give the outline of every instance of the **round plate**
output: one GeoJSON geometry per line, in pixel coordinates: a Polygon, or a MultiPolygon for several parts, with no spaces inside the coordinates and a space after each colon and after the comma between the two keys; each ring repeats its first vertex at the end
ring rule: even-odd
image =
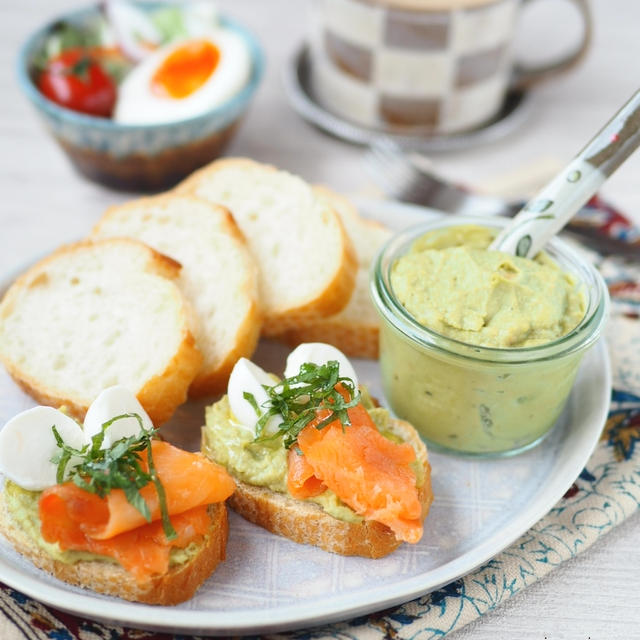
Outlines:
{"type": "MultiPolygon", "coordinates": [[[[533,450],[509,459],[474,460],[436,453],[430,454],[434,499],[420,544],[405,544],[386,558],[374,560],[336,555],[275,536],[231,513],[227,558],[191,600],[175,607],[158,607],[126,602],[67,585],[37,569],[0,537],[0,574],[4,583],[54,607],[84,617],[167,632],[216,635],[256,634],[305,627],[349,618],[405,602],[447,584],[483,564],[513,542],[552,508],[580,473],[596,445],[607,414],[611,382],[608,358],[604,343],[600,342],[586,355],[564,413],[546,440],[533,450]]],[[[161,433],[181,447],[197,449],[204,403],[190,402],[182,406],[161,433]]],[[[363,211],[396,229],[423,220],[435,212],[416,207],[397,210],[392,203],[368,203],[363,211]]],[[[0,424],[35,403],[0,369],[0,424]]],[[[262,341],[254,359],[268,370],[282,372],[288,348],[274,342],[262,341]]],[[[360,380],[369,387],[374,396],[383,398],[377,362],[353,359],[360,380]]],[[[0,294],[12,280],[6,277],[0,284],[0,294]]]]}
{"type": "Polygon", "coordinates": [[[284,69],[283,79],[286,94],[293,107],[301,117],[322,130],[340,139],[360,145],[368,145],[382,136],[389,137],[401,145],[425,152],[449,151],[463,149],[500,139],[521,127],[531,112],[528,94],[521,90],[512,89],[507,94],[501,109],[497,115],[483,125],[473,129],[450,135],[417,133],[413,135],[405,133],[394,133],[379,129],[369,128],[351,121],[346,120],[322,107],[315,99],[310,89],[310,56],[306,46],[302,46],[289,58],[284,69]]]}

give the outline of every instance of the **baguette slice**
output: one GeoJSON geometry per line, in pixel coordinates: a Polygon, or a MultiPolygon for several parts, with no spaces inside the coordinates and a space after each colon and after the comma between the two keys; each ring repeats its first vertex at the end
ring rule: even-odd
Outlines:
{"type": "Polygon", "coordinates": [[[358,261],[355,287],[347,305],[336,314],[308,322],[304,322],[277,337],[293,347],[305,342],[325,342],[335,346],[348,356],[374,359],[378,357],[379,349],[379,318],[370,298],[369,289],[371,265],[380,247],[387,241],[391,234],[388,229],[378,222],[361,217],[357,210],[349,200],[324,186],[317,186],[313,189],[319,197],[328,203],[340,216],[345,229],[355,249],[358,261]]]}
{"type": "Polygon", "coordinates": [[[81,242],[61,248],[29,269],[10,288],[0,304],[0,358],[12,377],[40,403],[55,406],[65,405],[73,416],[82,419],[89,406],[102,389],[118,383],[134,392],[156,426],[165,421],[185,399],[189,385],[203,362],[190,329],[189,310],[175,282],[180,270],[178,263],[137,241],[124,239],[81,242]]]}
{"type": "Polygon", "coordinates": [[[208,506],[208,513],[211,521],[208,533],[187,562],[171,567],[165,575],[152,576],[148,581],[138,583],[131,574],[119,565],[108,561],[94,560],[81,561],[71,564],[57,560],[44,551],[13,519],[7,508],[4,494],[0,492],[0,531],[20,554],[31,560],[34,565],[65,582],[128,600],[161,605],[173,605],[191,598],[199,587],[224,559],[228,534],[227,510],[223,502],[208,506]]]}
{"type": "MultiPolygon", "coordinates": [[[[237,489],[228,500],[229,506],[248,520],[274,533],[288,538],[298,543],[310,544],[331,552],[343,555],[355,555],[370,558],[379,558],[389,554],[401,544],[387,526],[374,521],[348,522],[334,518],[314,502],[294,499],[287,494],[275,492],[267,488],[247,484],[236,479],[237,489]]],[[[417,460],[424,472],[425,482],[419,489],[419,495],[422,506],[422,518],[426,517],[433,498],[430,477],[430,467],[425,446],[415,430],[408,422],[392,419],[389,429],[414,447],[417,460]]]]}
{"type": "Polygon", "coordinates": [[[354,288],[357,265],[355,254],[338,216],[330,206],[316,195],[311,187],[300,178],[271,166],[240,158],[217,160],[193,174],[176,188],[179,193],[190,193],[209,202],[228,207],[248,242],[259,269],[259,291],[265,315],[263,335],[274,336],[300,323],[336,313],[346,305],[354,288]]]}
{"type": "Polygon", "coordinates": [[[258,272],[244,239],[228,210],[187,195],[175,195],[170,193],[141,199],[108,209],[93,230],[92,238],[123,236],[135,238],[180,262],[182,269],[176,282],[197,316],[194,331],[197,346],[203,355],[203,365],[189,388],[190,396],[199,396],[224,391],[231,369],[238,358],[251,356],[257,344],[262,323],[258,300],[258,272]]]}

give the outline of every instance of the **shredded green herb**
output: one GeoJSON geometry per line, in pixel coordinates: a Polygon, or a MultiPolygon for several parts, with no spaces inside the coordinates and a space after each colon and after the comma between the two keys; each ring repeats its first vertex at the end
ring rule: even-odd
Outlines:
{"type": "Polygon", "coordinates": [[[339,376],[339,361],[332,360],[323,365],[308,363],[302,364],[299,373],[271,386],[263,385],[269,399],[260,408],[253,394],[245,392],[244,397],[251,403],[259,417],[256,424],[256,442],[274,439],[282,435],[284,446],[288,449],[296,443],[298,435],[303,428],[316,418],[318,409],[330,409],[330,414],[316,425],[316,429],[321,429],[337,419],[341,422],[343,428],[350,425],[347,409],[356,406],[361,398],[352,379],[339,376]],[[278,427],[278,431],[272,435],[263,435],[264,429],[271,417],[280,414],[283,420],[278,427]],[[340,382],[351,398],[347,402],[335,387],[340,382]]]}
{"type": "Polygon", "coordinates": [[[55,426],[51,426],[60,452],[52,458],[52,462],[57,465],[57,483],[70,480],[82,489],[103,498],[113,489],[122,489],[128,502],[140,512],[147,522],[151,522],[151,513],[139,490],[152,481],[158,494],[164,533],[168,540],[174,540],[177,535],[171,523],[168,512],[164,488],[158,476],[152,455],[151,442],[155,430],[146,430],[139,415],[135,413],[127,413],[115,417],[103,423],[101,431],[93,436],[90,443],[79,449],[75,449],[64,442],[55,426]],[[140,435],[119,439],[108,448],[102,449],[106,429],[116,421],[128,418],[135,418],[140,425],[141,431],[140,435]],[[141,467],[141,454],[146,448],[148,472],[141,467]],[[80,462],[67,471],[68,463],[75,458],[81,458],[80,462]]]}
{"type": "Polygon", "coordinates": [[[80,79],[83,83],[87,84],[89,81],[89,70],[93,62],[89,56],[83,55],[72,67],[68,72],[68,75],[72,75],[80,79]]]}
{"type": "Polygon", "coordinates": [[[103,42],[101,34],[101,25],[104,21],[99,20],[80,25],[65,21],[56,21],[48,31],[43,44],[35,53],[31,62],[34,71],[39,72],[44,70],[51,59],[58,56],[68,49],[80,48],[84,49],[101,46],[103,42]]]}

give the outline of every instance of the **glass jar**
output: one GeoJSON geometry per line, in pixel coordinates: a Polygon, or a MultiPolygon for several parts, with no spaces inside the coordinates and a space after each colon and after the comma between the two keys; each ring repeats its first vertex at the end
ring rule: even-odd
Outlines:
{"type": "Polygon", "coordinates": [[[506,219],[455,216],[408,229],[396,235],[382,248],[373,266],[371,289],[373,301],[381,318],[380,361],[383,389],[390,406],[397,416],[412,423],[426,442],[434,448],[472,456],[509,455],[518,453],[534,446],[542,440],[556,422],[566,403],[582,357],[601,335],[608,313],[609,302],[607,289],[600,274],[581,256],[555,237],[544,250],[562,270],[572,275],[583,291],[586,311],[580,323],[567,334],[546,344],[531,347],[501,348],[472,345],[444,336],[421,324],[404,308],[395,295],[391,283],[391,269],[398,258],[407,253],[415,241],[430,230],[469,224],[498,228],[507,223],[506,219]]]}

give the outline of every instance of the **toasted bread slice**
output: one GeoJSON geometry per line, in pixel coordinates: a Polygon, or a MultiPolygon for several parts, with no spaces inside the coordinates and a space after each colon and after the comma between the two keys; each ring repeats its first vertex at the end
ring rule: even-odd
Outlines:
{"type": "MultiPolygon", "coordinates": [[[[237,489],[228,501],[229,506],[248,520],[270,531],[299,543],[315,545],[327,551],[343,555],[356,555],[371,558],[383,557],[396,549],[401,543],[387,526],[374,521],[349,522],[335,518],[315,503],[307,500],[297,500],[284,493],[279,493],[266,488],[252,485],[236,480],[237,489]]],[[[413,446],[416,452],[416,458],[423,472],[424,482],[419,488],[419,496],[422,506],[422,518],[426,517],[433,498],[430,477],[430,469],[426,447],[410,423],[396,419],[391,419],[389,429],[396,435],[413,446]]]]}
{"type": "Polygon", "coordinates": [[[109,561],[95,560],[85,560],[74,563],[68,563],[56,559],[43,550],[31,536],[14,521],[7,507],[4,494],[0,492],[0,532],[5,536],[18,552],[32,561],[34,565],[65,582],[128,600],[161,605],[173,605],[191,598],[198,588],[224,559],[228,534],[227,510],[224,503],[211,504],[208,508],[210,526],[207,534],[186,562],[171,566],[166,574],[153,576],[147,581],[138,583],[132,575],[119,565],[109,561]]]}
{"type": "Polygon", "coordinates": [[[135,238],[178,261],[183,266],[176,282],[197,316],[194,331],[197,346],[203,355],[203,365],[189,389],[190,395],[197,396],[216,393],[224,390],[231,370],[238,358],[251,356],[257,344],[262,323],[258,300],[258,272],[244,238],[227,209],[190,196],[170,193],[136,200],[108,209],[91,234],[93,238],[123,236],[135,238]]]}
{"type": "Polygon", "coordinates": [[[303,322],[277,337],[293,347],[305,342],[324,342],[334,345],[350,357],[377,358],[379,350],[379,319],[370,298],[369,289],[371,265],[378,250],[390,236],[391,232],[378,222],[361,217],[349,200],[325,187],[315,186],[314,190],[318,196],[328,202],[340,216],[346,231],[354,246],[358,261],[358,268],[355,287],[347,305],[336,314],[308,322],[303,322]]]}
{"type": "Polygon", "coordinates": [[[71,414],[81,419],[91,403],[103,389],[120,383],[134,393],[156,425],[166,421],[185,399],[189,385],[200,368],[202,358],[190,329],[189,310],[175,282],[180,270],[180,264],[137,241],[128,239],[110,239],[97,241],[86,241],[63,247],[36,264],[15,281],[0,304],[0,358],[13,378],[40,403],[55,406],[65,405],[71,414]]]}
{"type": "Polygon", "coordinates": [[[357,265],[355,254],[338,216],[330,205],[316,195],[311,187],[298,176],[241,157],[216,161],[193,174],[176,188],[178,193],[191,193],[202,199],[228,207],[245,236],[259,269],[259,292],[265,315],[262,335],[276,335],[303,322],[337,313],[346,305],[354,288],[357,265]]]}

